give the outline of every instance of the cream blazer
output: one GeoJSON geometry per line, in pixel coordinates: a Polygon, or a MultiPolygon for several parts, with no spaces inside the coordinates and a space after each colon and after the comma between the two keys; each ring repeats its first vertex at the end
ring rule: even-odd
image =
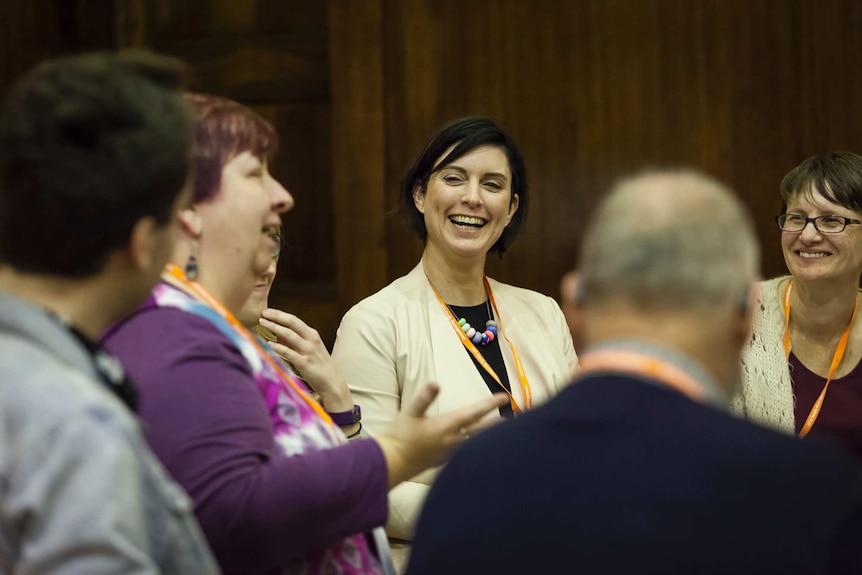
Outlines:
{"type": "MultiPolygon", "coordinates": [[[[412,271],[351,308],[341,321],[332,356],[351,389],[355,402],[361,406],[363,427],[372,436],[386,425],[425,383],[435,380],[442,390],[428,411],[429,415],[448,412],[489,397],[491,393],[458,337],[430,287],[420,262],[412,271]]],[[[488,279],[496,301],[503,333],[516,347],[529,382],[534,407],[549,399],[571,380],[577,367],[577,358],[566,322],[559,306],[553,298],[534,292],[488,279]]],[[[432,470],[398,486],[390,492],[390,508],[387,530],[390,537],[410,540],[429,487],[438,470],[432,470]]],[[[501,338],[501,347],[513,396],[520,406],[524,406],[523,395],[510,346],[501,338]]]]}

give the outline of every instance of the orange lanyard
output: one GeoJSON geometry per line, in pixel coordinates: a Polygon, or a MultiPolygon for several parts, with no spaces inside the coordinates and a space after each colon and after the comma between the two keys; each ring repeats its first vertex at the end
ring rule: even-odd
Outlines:
{"type": "MultiPolygon", "coordinates": [[[[805,437],[809,432],[813,426],[821,410],[827,391],[829,384],[842,360],[848,343],[853,321],[855,317],[858,305],[858,299],[854,306],[849,325],[841,337],[834,353],[827,379],[825,384],[820,394],[814,404],[799,433],[799,437],[805,437]]],[[[793,280],[791,279],[786,287],[784,299],[785,324],[784,348],[788,361],[791,350],[790,329],[789,330],[790,318],[790,297],[792,284],[793,280]]]]}
{"type": "Polygon", "coordinates": [[[591,372],[621,372],[645,376],[657,380],[666,385],[675,389],[696,401],[705,402],[706,396],[703,385],[692,376],[682,369],[668,362],[654,357],[646,353],[626,350],[607,349],[589,352],[579,358],[579,368],[578,379],[591,372]]]}
{"type": "MultiPolygon", "coordinates": [[[[522,411],[512,394],[505,387],[498,376],[473,343],[465,334],[459,325],[457,320],[432,285],[431,287],[433,292],[462,343],[482,367],[500,386],[509,396],[511,405],[514,413],[518,414],[522,411]]],[[[505,338],[511,349],[520,381],[526,409],[531,409],[532,405],[531,388],[518,353],[513,343],[505,334],[502,322],[492,290],[486,276],[483,276],[483,281],[495,313],[499,335],[505,338]]]]}
{"type": "Polygon", "coordinates": [[[313,400],[307,393],[271,356],[260,344],[258,340],[211,294],[199,283],[190,281],[186,278],[184,272],[176,265],[168,263],[161,278],[168,283],[194,296],[199,300],[208,305],[230,324],[238,334],[254,346],[261,356],[299,395],[319,416],[331,426],[336,427],[330,417],[319,403],[313,400]]]}

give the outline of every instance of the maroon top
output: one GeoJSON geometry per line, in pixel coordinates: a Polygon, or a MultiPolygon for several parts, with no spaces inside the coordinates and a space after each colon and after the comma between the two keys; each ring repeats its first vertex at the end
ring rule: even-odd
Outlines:
{"type": "MultiPolygon", "coordinates": [[[[849,449],[857,458],[862,459],[862,366],[861,361],[849,374],[839,379],[832,379],[819,415],[808,436],[821,438],[849,449]]],[[[792,352],[789,359],[796,403],[795,416],[795,429],[798,434],[827,380],[806,368],[792,352]]]]}

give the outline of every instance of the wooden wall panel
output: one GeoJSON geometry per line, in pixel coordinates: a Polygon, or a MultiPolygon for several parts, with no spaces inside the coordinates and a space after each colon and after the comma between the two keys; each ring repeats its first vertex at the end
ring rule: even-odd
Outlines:
{"type": "Polygon", "coordinates": [[[497,118],[520,143],[531,176],[532,206],[526,227],[504,259],[490,258],[489,271],[500,279],[556,295],[558,278],[573,265],[586,217],[617,176],[651,165],[691,165],[731,183],[752,210],[764,248],[764,273],[771,276],[784,270],[773,217],[778,208],[777,187],[782,175],[810,154],[831,149],[862,150],[862,8],[857,0],[331,0],[324,2],[270,0],[5,0],[0,6],[0,89],[42,57],[93,47],[147,46],[189,59],[195,72],[197,89],[220,93],[252,105],[276,123],[284,145],[272,168],[296,197],[297,210],[285,218],[291,242],[276,285],[274,303],[303,315],[331,344],[339,317],[347,307],[412,268],[422,247],[389,212],[396,206],[399,175],[435,128],[456,116],[479,113],[497,118]]]}
{"type": "MultiPolygon", "coordinates": [[[[616,177],[650,166],[694,166],[732,185],[752,210],[764,248],[764,273],[771,276],[784,270],[773,217],[780,206],[776,193],[782,175],[810,154],[831,149],[862,151],[862,107],[858,106],[862,89],[862,5],[852,0],[582,0],[577,2],[501,0],[387,0],[383,1],[386,150],[386,209],[396,206],[398,177],[433,129],[451,118],[475,112],[497,118],[519,142],[527,161],[533,195],[529,220],[504,260],[489,259],[489,269],[497,278],[556,295],[559,276],[573,266],[586,217],[616,177]]],[[[409,270],[417,260],[422,246],[404,240],[404,230],[397,222],[386,223],[390,279],[409,270]]]]}
{"type": "Polygon", "coordinates": [[[386,114],[384,96],[383,10],[381,0],[332,0],[329,7],[330,67],[332,94],[332,157],[337,259],[337,281],[340,311],[345,311],[351,305],[387,284],[387,264],[392,242],[385,242],[385,194],[388,186],[384,176],[386,114]]]}
{"type": "Polygon", "coordinates": [[[113,0],[1,0],[0,5],[0,94],[4,94],[9,85],[42,60],[84,50],[110,49],[116,46],[114,9],[113,0]]]}
{"type": "Polygon", "coordinates": [[[125,35],[130,45],[140,45],[185,59],[193,73],[192,89],[229,97],[252,107],[276,127],[281,145],[269,169],[296,199],[296,207],[284,217],[286,246],[279,264],[279,273],[271,293],[270,304],[295,313],[320,331],[326,343],[331,345],[341,313],[337,305],[333,187],[331,176],[331,116],[327,4],[294,0],[118,0],[119,23],[127,22],[125,35]]]}

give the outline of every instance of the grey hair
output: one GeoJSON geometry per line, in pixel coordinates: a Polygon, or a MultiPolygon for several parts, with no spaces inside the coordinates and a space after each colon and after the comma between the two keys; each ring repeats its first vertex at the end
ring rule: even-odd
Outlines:
{"type": "Polygon", "coordinates": [[[588,305],[622,297],[650,311],[698,308],[713,308],[732,302],[741,302],[759,269],[760,252],[750,215],[737,197],[718,181],[692,170],[648,171],[619,181],[598,208],[587,229],[581,248],[579,263],[584,303],[588,305]]]}

